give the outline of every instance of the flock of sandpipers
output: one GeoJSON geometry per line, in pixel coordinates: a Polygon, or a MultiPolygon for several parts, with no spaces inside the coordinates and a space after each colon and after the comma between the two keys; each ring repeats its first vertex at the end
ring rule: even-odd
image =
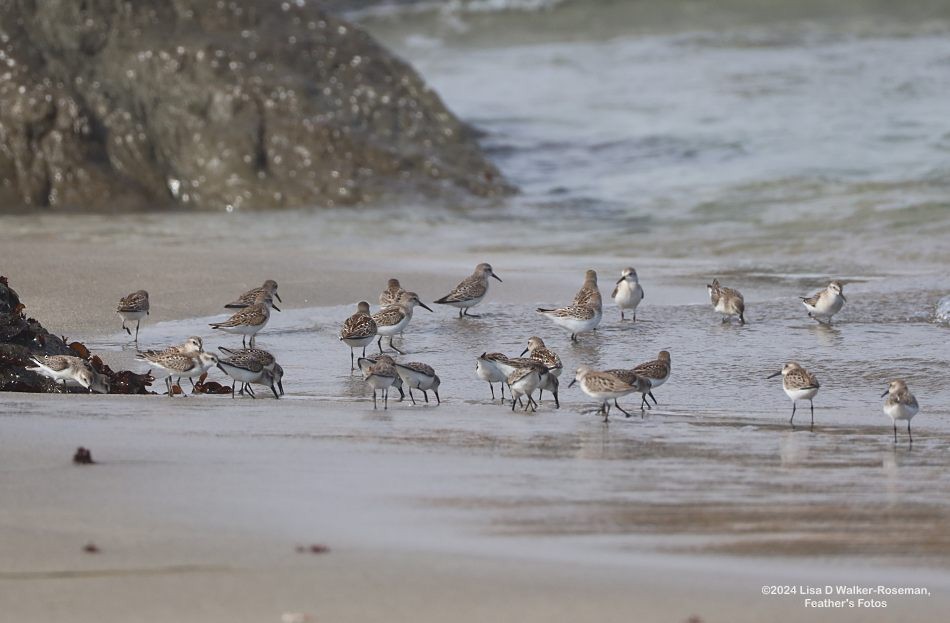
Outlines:
{"type": "MultiPolygon", "coordinates": [[[[174,395],[182,378],[197,379],[215,366],[234,380],[231,396],[240,382],[240,393],[254,396],[252,385],[268,386],[276,398],[283,394],[282,369],[272,354],[255,346],[255,336],[267,323],[279,297],[275,280],[268,280],[260,287],[250,290],[224,307],[239,309],[228,320],[209,325],[215,329],[243,336],[242,349],[221,348],[221,357],[204,351],[201,338],[192,336],[179,345],[139,352],[139,359],[164,372],[169,397],[174,395]]],[[[358,368],[372,390],[375,409],[381,396],[384,410],[388,408],[388,393],[394,386],[403,396],[405,387],[414,405],[413,389],[420,391],[427,403],[430,390],[440,405],[440,380],[433,367],[423,362],[398,362],[384,351],[383,338],[391,350],[401,355],[405,353],[393,345],[393,337],[403,333],[411,321],[416,305],[432,311],[414,292],[404,290],[397,279],[391,279],[379,297],[380,310],[371,314],[369,303],[361,300],[355,313],[344,321],[339,339],[351,349],[351,372],[358,368]],[[366,357],[366,347],[376,340],[380,354],[366,357]],[[357,359],[355,349],[363,349],[357,359]]],[[[538,410],[534,393],[550,392],[559,408],[558,387],[563,366],[559,356],[538,337],[531,337],[520,357],[510,357],[498,352],[485,352],[476,359],[475,376],[489,383],[494,401],[494,383],[499,383],[503,403],[505,385],[509,388],[512,409],[538,410]]],[[[652,392],[670,379],[671,353],[662,350],[656,359],[628,369],[595,370],[588,366],[579,366],[569,387],[577,383],[585,394],[599,402],[599,412],[607,422],[612,405],[630,418],[631,413],[620,406],[619,399],[639,392],[641,413],[658,402],[652,392]]],[[[595,271],[587,270],[583,285],[569,305],[555,309],[540,308],[536,311],[570,333],[572,340],[597,328],[603,317],[603,303],[595,271]]],[[[92,391],[109,392],[108,380],[95,372],[83,358],[68,356],[35,357],[36,371],[62,383],[73,382],[92,391]]],[[[447,295],[433,302],[459,308],[459,318],[476,317],[470,310],[486,298],[491,278],[502,282],[489,263],[480,264],[447,295]]],[[[794,405],[790,421],[793,427],[797,401],[809,400],[814,427],[814,398],[821,387],[816,377],[796,362],[789,362],[768,378],[783,375],[783,389],[794,405]]],[[[913,441],[910,424],[920,407],[902,379],[893,380],[884,394],[884,411],[892,420],[897,443],[897,421],[906,421],[909,443],[913,441]]],[[[801,299],[811,318],[828,325],[846,302],[841,281],[833,281],[815,295],[801,299]]],[[[635,268],[624,268],[611,295],[624,321],[629,312],[635,322],[637,308],[645,296],[635,268]]],[[[714,280],[706,287],[714,310],[723,315],[723,322],[746,322],[743,294],[714,280]]],[[[117,309],[124,330],[133,335],[127,324],[134,321],[136,343],[140,322],[149,313],[149,294],[142,289],[121,299],[117,309]]]]}

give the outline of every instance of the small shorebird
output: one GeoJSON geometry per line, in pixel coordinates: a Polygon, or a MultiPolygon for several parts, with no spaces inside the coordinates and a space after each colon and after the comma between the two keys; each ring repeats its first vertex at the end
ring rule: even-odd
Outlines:
{"type": "Polygon", "coordinates": [[[574,377],[569,387],[579,382],[582,392],[602,403],[598,413],[604,414],[604,422],[608,421],[610,405],[608,401],[613,400],[618,409],[628,417],[631,415],[619,406],[617,399],[635,392],[637,388],[623,381],[616,375],[600,371],[596,371],[586,365],[578,368],[574,377]]]}
{"type": "MultiPolygon", "coordinates": [[[[170,346],[162,350],[145,350],[139,352],[140,357],[145,356],[153,357],[158,355],[171,354],[182,354],[194,356],[203,351],[203,342],[201,337],[197,336],[191,336],[185,340],[182,344],[170,346]]],[[[194,378],[189,378],[192,386],[194,389],[194,378]]],[[[176,382],[180,385],[181,378],[179,377],[176,382]]]]}
{"type": "Polygon", "coordinates": [[[246,391],[253,399],[256,395],[250,388],[251,383],[263,384],[271,389],[276,399],[280,397],[275,386],[274,371],[265,366],[263,359],[249,352],[238,352],[218,361],[216,366],[223,372],[234,380],[232,384],[232,400],[235,396],[235,389],[238,382],[242,383],[241,394],[246,391]]]}
{"type": "Polygon", "coordinates": [[[41,357],[35,356],[30,359],[37,366],[26,368],[55,381],[61,381],[64,388],[70,383],[77,384],[90,392],[109,393],[109,380],[96,373],[90,366],[87,361],[79,357],[67,355],[46,355],[41,357]]]}
{"type": "Polygon", "coordinates": [[[128,295],[120,299],[117,308],[117,312],[122,319],[122,327],[131,337],[132,331],[126,326],[126,322],[130,322],[134,320],[136,323],[136,330],[134,340],[137,343],[140,321],[149,314],[149,296],[147,291],[143,290],[139,290],[128,295]]]}
{"type": "Polygon", "coordinates": [[[644,292],[639,282],[636,270],[632,267],[627,267],[622,270],[621,277],[618,281],[611,295],[621,312],[621,320],[625,320],[624,311],[630,308],[633,312],[633,321],[636,322],[636,311],[638,306],[644,297],[644,292]]]}
{"type": "Polygon", "coordinates": [[[235,334],[242,334],[242,345],[246,345],[247,337],[250,336],[250,346],[255,347],[255,335],[268,323],[270,316],[270,295],[265,292],[258,292],[255,302],[233,314],[229,319],[222,322],[209,324],[212,328],[235,334]]]}
{"type": "Polygon", "coordinates": [[[388,280],[387,288],[380,293],[379,298],[379,303],[382,307],[398,304],[401,294],[406,291],[402,288],[398,279],[392,278],[388,280]]]}
{"type": "Polygon", "coordinates": [[[362,356],[366,355],[365,349],[377,335],[377,324],[370,314],[370,308],[368,302],[360,301],[357,307],[357,312],[346,320],[341,330],[339,339],[351,348],[351,372],[355,370],[354,359],[354,348],[362,348],[362,356]]]}
{"type": "Polygon", "coordinates": [[[435,301],[436,304],[446,304],[459,308],[459,318],[465,316],[480,317],[469,313],[469,309],[479,304],[488,293],[489,277],[502,281],[493,271],[492,266],[486,262],[477,265],[473,274],[462,281],[447,295],[435,301]]]}
{"type": "Polygon", "coordinates": [[[283,370],[277,362],[275,356],[267,350],[255,348],[234,349],[225,347],[219,347],[220,351],[229,356],[239,355],[253,357],[260,361],[265,369],[270,371],[273,377],[273,381],[278,387],[280,391],[280,396],[284,394],[282,383],[283,370]]]}
{"type": "Polygon", "coordinates": [[[530,353],[530,358],[540,362],[546,366],[552,375],[559,377],[563,369],[563,365],[558,355],[553,351],[547,348],[540,337],[534,336],[528,339],[527,346],[521,354],[522,358],[526,353],[530,353]]]}
{"type": "Polygon", "coordinates": [[[387,355],[380,355],[371,363],[365,358],[360,358],[359,362],[366,381],[373,389],[374,405],[374,409],[378,408],[377,405],[377,391],[381,391],[384,402],[384,410],[388,409],[388,393],[389,389],[399,377],[396,370],[393,358],[387,355]]]}
{"type": "Polygon", "coordinates": [[[809,317],[814,319],[820,323],[830,325],[832,317],[841,310],[846,300],[843,294],[843,284],[839,281],[831,281],[825,289],[809,297],[801,299],[803,304],[809,312],[809,317]]]}
{"type": "Polygon", "coordinates": [[[657,359],[640,364],[634,367],[633,372],[639,376],[650,382],[650,389],[646,392],[654,402],[654,404],[658,404],[651,390],[661,386],[668,380],[671,373],[671,356],[669,351],[664,350],[659,352],[657,359]]]}
{"type": "MultiPolygon", "coordinates": [[[[382,358],[383,361],[390,361],[395,365],[395,359],[388,355],[379,354],[374,356],[362,357],[357,359],[357,365],[361,372],[365,380],[369,373],[369,368],[382,358]]],[[[403,401],[405,397],[402,380],[398,375],[391,385],[398,390],[400,395],[399,402],[403,401]]]]}
{"type": "Polygon", "coordinates": [[[557,325],[570,331],[572,341],[577,341],[577,335],[594,330],[598,325],[602,317],[593,305],[573,305],[554,309],[540,308],[536,310],[557,325]]]}
{"type": "Polygon", "coordinates": [[[820,387],[817,378],[795,362],[787,362],[781,370],[772,374],[768,378],[773,378],[781,374],[783,378],[783,388],[786,394],[793,402],[793,411],[789,423],[794,427],[793,421],[796,409],[796,400],[809,400],[811,407],[811,427],[814,428],[814,412],[813,399],[820,387]]]}
{"type": "Polygon", "coordinates": [[[883,407],[884,413],[892,419],[894,431],[894,443],[897,443],[897,420],[903,420],[907,422],[907,430],[909,438],[909,444],[912,445],[913,441],[911,430],[911,419],[919,412],[919,406],[916,397],[908,390],[905,380],[898,379],[890,382],[888,389],[881,396],[886,397],[883,407]]]}
{"type": "Polygon", "coordinates": [[[504,401],[504,388],[507,377],[507,375],[500,370],[497,364],[498,361],[505,361],[509,358],[501,353],[496,352],[490,353],[486,352],[477,358],[475,371],[478,378],[489,383],[491,390],[493,400],[495,399],[495,395],[493,383],[500,383],[501,389],[501,396],[502,404],[504,401]]]}
{"type": "Polygon", "coordinates": [[[745,309],[743,295],[737,290],[720,286],[719,279],[714,279],[712,283],[707,285],[708,294],[715,311],[723,314],[723,322],[729,322],[732,316],[738,316],[741,324],[745,325],[744,314],[745,309]]]}
{"type": "Polygon", "coordinates": [[[218,363],[218,358],[213,354],[202,351],[194,355],[188,355],[180,353],[155,352],[149,353],[139,353],[138,359],[167,372],[166,383],[170,398],[174,396],[172,378],[176,376],[179,380],[183,377],[192,379],[199,377],[218,363]]]}
{"type": "Polygon", "coordinates": [[[412,389],[418,389],[423,392],[426,404],[428,401],[427,391],[432,390],[437,400],[437,404],[441,404],[438,390],[440,386],[440,379],[432,367],[424,363],[418,362],[410,362],[405,364],[395,363],[395,369],[404,386],[408,388],[408,393],[413,405],[416,404],[412,393],[412,389]]]}
{"type": "Polygon", "coordinates": [[[522,396],[526,397],[527,402],[523,411],[527,411],[529,407],[536,411],[537,409],[537,404],[532,397],[533,391],[538,388],[541,383],[542,378],[542,374],[537,367],[517,367],[511,371],[506,378],[506,382],[510,390],[512,401],[512,411],[514,411],[516,404],[520,404],[522,396]]]}
{"type": "Polygon", "coordinates": [[[278,285],[276,281],[269,279],[264,282],[262,286],[249,290],[240,295],[237,300],[227,304],[224,308],[246,308],[258,302],[257,299],[262,293],[266,294],[267,304],[277,311],[282,311],[273,304],[274,297],[281,303],[282,300],[277,292],[278,285]]]}
{"type": "Polygon", "coordinates": [[[381,343],[383,338],[389,336],[389,347],[401,354],[406,354],[394,346],[392,340],[395,335],[402,332],[412,319],[413,309],[418,305],[432,312],[433,310],[419,300],[417,293],[412,292],[403,292],[397,304],[384,308],[370,317],[376,323],[376,332],[379,337],[378,346],[381,354],[383,350],[381,343]]]}

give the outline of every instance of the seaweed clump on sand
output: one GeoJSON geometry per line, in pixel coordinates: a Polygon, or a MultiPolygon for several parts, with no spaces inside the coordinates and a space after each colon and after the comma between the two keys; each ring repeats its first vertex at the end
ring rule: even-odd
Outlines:
{"type": "Polygon", "coordinates": [[[26,306],[21,302],[17,293],[9,285],[7,278],[0,276],[0,391],[10,391],[44,393],[58,393],[63,391],[62,387],[46,377],[28,369],[33,366],[32,358],[47,355],[69,355],[78,356],[88,361],[93,370],[111,380],[111,393],[137,394],[149,393],[148,387],[154,379],[148,374],[139,374],[129,371],[114,372],[97,356],[92,356],[86,347],[78,342],[67,344],[65,339],[49,332],[40,322],[25,315],[26,306]]]}

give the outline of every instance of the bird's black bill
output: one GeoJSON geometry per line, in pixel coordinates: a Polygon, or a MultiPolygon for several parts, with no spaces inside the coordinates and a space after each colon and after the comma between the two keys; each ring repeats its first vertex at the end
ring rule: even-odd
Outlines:
{"type": "Polygon", "coordinates": [[[888,395],[889,394],[889,390],[887,390],[880,396],[883,397],[884,397],[888,395]]]}
{"type": "Polygon", "coordinates": [[[500,282],[503,282],[503,280],[495,274],[493,273],[492,272],[491,276],[500,282]]]}
{"type": "Polygon", "coordinates": [[[576,382],[576,379],[575,379],[571,381],[571,382],[568,386],[569,388],[573,386],[576,382]]]}
{"type": "Polygon", "coordinates": [[[522,357],[527,353],[529,349],[527,347],[521,354],[522,357]]]}
{"type": "Polygon", "coordinates": [[[275,290],[275,292],[273,293],[275,297],[276,297],[279,302],[282,302],[282,300],[275,290]]]}
{"type": "Polygon", "coordinates": [[[420,300],[419,305],[422,307],[431,312],[433,312],[433,310],[424,303],[423,304],[420,300]]]}
{"type": "Polygon", "coordinates": [[[770,379],[780,375],[782,371],[778,371],[768,376],[767,378],[770,379]]]}
{"type": "Polygon", "coordinates": [[[276,311],[280,312],[281,310],[275,304],[271,303],[271,307],[276,311]]]}

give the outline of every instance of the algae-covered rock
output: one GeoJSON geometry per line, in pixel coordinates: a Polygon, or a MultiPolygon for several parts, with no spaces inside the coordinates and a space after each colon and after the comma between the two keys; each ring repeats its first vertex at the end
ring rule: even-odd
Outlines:
{"type": "Polygon", "coordinates": [[[389,197],[426,196],[445,200],[502,195],[511,190],[478,147],[472,130],[457,119],[410,66],[393,56],[360,29],[319,9],[313,1],[199,0],[11,0],[0,4],[0,206],[15,204],[61,208],[121,209],[172,204],[200,208],[350,205],[389,197]]]}

